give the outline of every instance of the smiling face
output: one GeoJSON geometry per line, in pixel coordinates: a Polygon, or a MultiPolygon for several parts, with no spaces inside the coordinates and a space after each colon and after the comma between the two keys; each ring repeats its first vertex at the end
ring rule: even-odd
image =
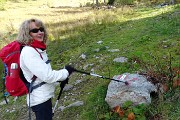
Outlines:
{"type": "Polygon", "coordinates": [[[32,38],[34,39],[42,42],[44,38],[44,28],[42,27],[37,26],[35,22],[31,22],[30,25],[30,29],[29,33],[32,38]]]}

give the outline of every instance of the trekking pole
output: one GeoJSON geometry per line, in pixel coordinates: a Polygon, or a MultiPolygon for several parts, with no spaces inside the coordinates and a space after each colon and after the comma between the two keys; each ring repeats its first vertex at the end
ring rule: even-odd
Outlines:
{"type": "Polygon", "coordinates": [[[66,83],[67,85],[68,83],[69,78],[65,79],[67,80],[62,81],[60,85],[61,89],[60,91],[57,99],[54,107],[52,112],[52,116],[54,116],[54,113],[56,108],[61,95],[64,87],[65,87],[66,83]]]}
{"type": "Polygon", "coordinates": [[[5,77],[2,77],[3,81],[3,92],[2,90],[4,98],[4,99],[6,103],[7,104],[8,104],[7,95],[8,97],[8,92],[5,92],[5,77]]]}
{"type": "Polygon", "coordinates": [[[111,78],[110,78],[96,74],[92,73],[90,73],[83,71],[75,69],[73,70],[76,72],[77,72],[89,75],[102,78],[104,79],[108,79],[113,81],[125,83],[125,85],[129,85],[129,84],[127,81],[123,81],[111,78]]]}

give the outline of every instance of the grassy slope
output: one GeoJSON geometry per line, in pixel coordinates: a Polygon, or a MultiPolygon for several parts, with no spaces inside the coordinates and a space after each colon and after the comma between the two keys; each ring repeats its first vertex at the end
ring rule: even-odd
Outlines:
{"type": "MultiPolygon", "coordinates": [[[[90,12],[84,17],[80,17],[75,20],[65,20],[52,22],[51,20],[45,20],[51,22],[46,22],[52,36],[48,48],[49,56],[52,61],[53,68],[57,69],[61,68],[66,64],[73,64],[78,69],[83,69],[84,66],[88,64],[94,64],[91,66],[87,67],[86,71],[89,71],[93,68],[97,74],[99,74],[112,77],[112,76],[126,72],[133,72],[142,69],[139,64],[134,64],[133,58],[138,57],[143,61],[149,63],[153,63],[155,62],[151,55],[152,55],[161,60],[161,64],[166,64],[169,52],[171,52],[173,59],[173,66],[179,66],[179,13],[177,10],[179,6],[173,7],[158,9],[145,8],[137,9],[130,9],[122,11],[118,9],[110,10],[95,10],[88,9],[90,12]],[[124,56],[129,58],[128,63],[113,63],[113,58],[124,56]],[[108,52],[108,49],[119,49],[121,52],[113,52],[115,53],[108,52]],[[80,58],[81,53],[87,54],[87,58],[85,60],[80,58]],[[104,42],[101,44],[96,44],[100,40],[104,42]],[[94,51],[99,48],[98,52],[94,51]],[[167,59],[163,59],[164,56],[167,59]],[[75,23],[78,24],[76,27],[75,23]]],[[[108,107],[104,100],[109,81],[89,76],[82,76],[76,73],[70,77],[70,85],[77,79],[81,79],[84,82],[74,87],[78,90],[74,91],[72,90],[64,93],[61,100],[59,102],[60,105],[67,105],[72,102],[72,99],[81,100],[85,102],[84,106],[67,109],[63,112],[56,111],[55,115],[55,119],[72,120],[95,120],[109,111],[108,107]],[[72,94],[77,94],[77,96],[73,96],[72,94]],[[64,95],[68,98],[64,99],[64,95]]],[[[165,96],[166,100],[160,101],[156,101],[157,105],[153,104],[149,107],[152,115],[161,114],[165,120],[172,118],[173,120],[178,119],[180,102],[176,102],[178,96],[179,89],[176,89],[176,93],[169,92],[165,96]]],[[[11,102],[6,106],[0,106],[0,113],[1,111],[0,119],[6,120],[7,119],[22,119],[27,116],[24,96],[15,103],[11,102]],[[17,112],[10,113],[5,111],[15,108],[17,112]]],[[[69,9],[72,11],[67,11],[65,15],[80,12],[85,14],[87,10],[81,9],[76,10],[74,9],[69,9]]],[[[57,88],[57,94],[59,89],[57,88]]]]}
{"type": "MultiPolygon", "coordinates": [[[[138,9],[135,13],[131,13],[132,15],[127,15],[125,19],[132,18],[134,14],[144,13],[148,13],[147,17],[141,19],[131,20],[123,22],[118,22],[106,23],[105,20],[100,23],[93,26],[89,28],[85,27],[86,31],[85,33],[83,32],[80,36],[69,38],[69,42],[61,40],[59,44],[63,47],[58,47],[59,51],[63,51],[61,55],[64,59],[59,58],[55,60],[65,63],[71,58],[71,63],[77,68],[82,69],[83,65],[90,63],[95,64],[87,70],[90,71],[91,68],[94,68],[96,73],[100,73],[107,76],[111,73],[111,75],[115,75],[126,72],[131,72],[139,70],[138,64],[133,65],[132,61],[123,64],[113,63],[112,60],[117,57],[124,56],[129,58],[138,57],[143,61],[148,63],[161,64],[167,64],[169,57],[169,53],[173,55],[172,66],[178,67],[179,65],[179,18],[176,10],[172,9],[172,11],[167,12],[163,11],[158,15],[153,16],[158,10],[141,9],[141,10],[138,9]],[[120,52],[113,53],[107,52],[106,46],[112,49],[120,49],[120,52]],[[87,60],[82,60],[78,58],[84,52],[87,56],[87,60]],[[100,40],[104,41],[101,45],[96,43],[100,40]],[[161,61],[154,61],[153,56],[158,59],[161,61]],[[98,52],[93,51],[98,48],[101,50],[98,52]],[[97,59],[93,57],[98,56],[102,59],[97,59]],[[165,57],[165,59],[162,58],[165,57]],[[107,70],[110,69],[110,71],[107,70]]],[[[62,114],[62,119],[68,119],[72,114],[72,119],[77,114],[74,110],[78,112],[79,110],[80,119],[86,119],[90,120],[99,119],[99,115],[104,114],[108,109],[107,105],[103,102],[106,92],[108,81],[104,81],[99,79],[91,78],[85,83],[81,85],[80,92],[84,89],[87,91],[91,91],[92,95],[85,96],[85,103],[87,106],[80,107],[78,110],[76,108],[72,110],[68,109],[67,111],[62,114]],[[98,86],[92,88],[93,86],[98,86]],[[90,83],[88,82],[93,81],[90,83]],[[83,111],[80,110],[83,109],[83,111]]],[[[169,105],[168,102],[157,101],[159,108],[152,107],[153,111],[151,111],[153,115],[158,114],[162,114],[162,119],[170,119],[168,118],[176,119],[179,117],[177,116],[179,107],[179,103],[172,104],[171,102],[175,102],[178,97],[177,93],[175,97],[171,96],[168,100],[172,98],[172,100],[169,105]],[[171,114],[172,108],[175,113],[171,114]],[[176,106],[174,110],[174,106],[176,106]]],[[[178,88],[176,92],[180,92],[178,88]]],[[[172,92],[167,94],[173,94],[172,92]]],[[[162,70],[164,69],[158,68],[162,70]]]]}

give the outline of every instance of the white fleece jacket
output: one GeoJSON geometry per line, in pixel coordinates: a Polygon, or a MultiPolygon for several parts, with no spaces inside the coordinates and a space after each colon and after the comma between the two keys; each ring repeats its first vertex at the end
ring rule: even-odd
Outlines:
{"type": "MultiPolygon", "coordinates": [[[[42,85],[42,86],[35,89],[30,94],[30,106],[34,106],[42,103],[48,100],[54,96],[55,86],[57,81],[62,81],[66,79],[69,75],[68,71],[66,69],[56,70],[52,70],[51,66],[52,65],[44,63],[48,60],[48,57],[45,49],[43,52],[42,50],[37,48],[37,50],[40,52],[38,53],[34,48],[27,46],[26,46],[22,49],[20,57],[20,66],[22,70],[24,75],[28,82],[31,82],[31,77],[32,79],[33,75],[37,76],[37,78],[33,84],[33,86],[38,84],[44,81],[47,84],[42,85]],[[42,55],[43,59],[40,57],[40,53],[42,55]]],[[[27,103],[29,107],[29,95],[27,95],[27,103]]]]}

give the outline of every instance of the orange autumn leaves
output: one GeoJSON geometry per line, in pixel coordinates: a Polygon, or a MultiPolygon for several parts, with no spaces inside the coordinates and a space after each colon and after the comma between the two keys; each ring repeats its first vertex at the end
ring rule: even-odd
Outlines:
{"type": "Polygon", "coordinates": [[[128,119],[126,120],[135,120],[135,116],[133,112],[130,112],[128,115],[128,119]]]}
{"type": "Polygon", "coordinates": [[[123,117],[124,115],[124,110],[121,109],[120,106],[117,106],[113,108],[113,112],[118,113],[120,117],[123,117]]]}
{"type": "MultiPolygon", "coordinates": [[[[120,117],[125,117],[125,110],[121,109],[120,106],[117,106],[113,108],[113,112],[117,113],[120,117]]],[[[129,112],[127,118],[127,120],[135,120],[135,116],[133,112],[129,112]]]]}

